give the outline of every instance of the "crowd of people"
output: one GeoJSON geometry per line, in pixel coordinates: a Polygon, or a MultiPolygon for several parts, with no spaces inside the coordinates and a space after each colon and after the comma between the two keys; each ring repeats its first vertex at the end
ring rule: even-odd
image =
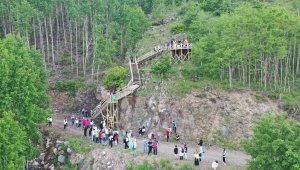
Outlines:
{"type": "Polygon", "coordinates": [[[153,48],[153,51],[156,52],[162,51],[163,49],[166,50],[183,49],[187,49],[191,47],[191,45],[190,45],[188,40],[187,39],[179,40],[176,41],[175,39],[171,39],[168,43],[167,41],[164,46],[162,46],[158,45],[153,48]]]}
{"type": "MultiPolygon", "coordinates": [[[[109,145],[111,147],[119,145],[119,131],[115,130],[111,127],[107,127],[105,121],[101,121],[97,127],[92,119],[89,119],[88,114],[86,109],[81,109],[82,116],[81,120],[73,114],[71,116],[71,126],[78,128],[82,126],[83,136],[88,137],[91,141],[105,145],[109,145]]],[[[147,130],[145,126],[141,126],[138,131],[137,131],[139,135],[135,135],[131,130],[127,131],[123,130],[122,133],[123,141],[124,145],[124,149],[127,149],[135,151],[137,148],[137,136],[144,138],[143,143],[143,150],[145,154],[150,155],[158,155],[159,145],[160,141],[162,140],[162,136],[159,135],[152,132],[147,135],[147,130]]],[[[187,143],[182,143],[174,146],[173,152],[176,159],[183,160],[188,160],[188,147],[187,143]]],[[[172,121],[171,128],[166,129],[166,142],[170,142],[172,136],[175,142],[180,143],[180,138],[177,132],[177,125],[175,121],[172,121]]],[[[203,159],[205,153],[203,149],[204,145],[203,139],[200,139],[198,143],[199,147],[194,153],[194,165],[198,167],[203,159]]],[[[226,165],[226,157],[227,155],[226,148],[223,148],[222,157],[223,164],[226,165]]],[[[63,127],[65,130],[68,126],[68,119],[66,116],[63,121],[63,127]]],[[[216,159],[212,164],[212,169],[217,169],[219,164],[216,159]]],[[[48,119],[48,126],[51,128],[53,119],[50,116],[48,119]]]]}

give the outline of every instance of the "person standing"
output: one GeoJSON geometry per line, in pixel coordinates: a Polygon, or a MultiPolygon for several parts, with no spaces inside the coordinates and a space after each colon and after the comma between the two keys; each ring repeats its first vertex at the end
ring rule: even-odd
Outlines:
{"type": "Polygon", "coordinates": [[[149,140],[148,145],[148,155],[152,152],[153,144],[152,140],[149,140]]]}
{"type": "Polygon", "coordinates": [[[109,144],[111,147],[112,149],[113,143],[113,135],[109,135],[109,144]]]}
{"type": "Polygon", "coordinates": [[[136,150],[137,148],[137,142],[136,138],[133,138],[133,150],[136,150]]]}
{"type": "Polygon", "coordinates": [[[218,166],[218,161],[216,160],[212,163],[211,167],[212,165],[212,169],[216,170],[218,166]]]}
{"type": "Polygon", "coordinates": [[[73,112],[71,117],[72,125],[73,126],[75,122],[75,118],[73,112]]]}
{"type": "Polygon", "coordinates": [[[188,159],[187,156],[187,144],[184,144],[184,159],[187,160],[188,159]]]}
{"type": "Polygon", "coordinates": [[[227,153],[225,148],[224,147],[222,156],[223,158],[223,164],[226,165],[226,155],[227,153]]]}
{"type": "Polygon", "coordinates": [[[166,132],[167,142],[169,142],[170,133],[170,129],[168,128],[166,132]]]}
{"type": "Polygon", "coordinates": [[[194,159],[194,164],[195,166],[199,166],[199,155],[197,151],[194,153],[195,161],[194,159]]]}
{"type": "Polygon", "coordinates": [[[48,126],[51,127],[52,125],[52,117],[49,117],[47,118],[48,122],[48,126]]]}
{"type": "Polygon", "coordinates": [[[65,116],[64,123],[64,129],[68,128],[67,127],[67,118],[65,116]]]}
{"type": "Polygon", "coordinates": [[[94,121],[91,119],[90,123],[90,127],[93,128],[94,121]]]}
{"type": "Polygon", "coordinates": [[[89,133],[89,137],[91,137],[93,128],[91,127],[90,126],[89,133]]]}
{"type": "Polygon", "coordinates": [[[79,121],[77,117],[75,119],[75,125],[78,129],[79,125],[79,121]]]}
{"type": "Polygon", "coordinates": [[[198,144],[201,148],[203,145],[203,139],[201,138],[198,144]]]}
{"type": "Polygon", "coordinates": [[[148,140],[144,139],[144,144],[143,145],[144,149],[144,153],[147,153],[148,149],[148,146],[147,141],[148,140]]]}
{"type": "Polygon", "coordinates": [[[177,159],[178,155],[178,149],[177,145],[175,145],[174,152],[175,159],[177,159]]]}
{"type": "Polygon", "coordinates": [[[184,148],[180,148],[179,152],[180,150],[179,154],[180,160],[183,160],[184,150],[184,148]]]}
{"type": "Polygon", "coordinates": [[[158,143],[157,139],[154,143],[153,148],[153,154],[156,155],[157,155],[158,151],[158,143]]]}
{"type": "Polygon", "coordinates": [[[176,134],[177,126],[175,121],[173,119],[172,126],[173,129],[172,129],[175,134],[176,134]]]}
{"type": "Polygon", "coordinates": [[[99,136],[98,134],[100,143],[102,143],[103,134],[101,129],[100,131],[99,129],[99,136]]]}

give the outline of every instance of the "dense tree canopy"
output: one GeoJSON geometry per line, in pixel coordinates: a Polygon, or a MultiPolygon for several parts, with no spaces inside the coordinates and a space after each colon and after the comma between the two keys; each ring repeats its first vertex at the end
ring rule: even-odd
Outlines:
{"type": "Polygon", "coordinates": [[[128,70],[125,68],[120,66],[116,66],[108,70],[103,80],[103,82],[107,89],[112,90],[117,90],[117,88],[124,86],[124,81],[128,74],[128,70]]]}
{"type": "MultiPolygon", "coordinates": [[[[38,130],[37,124],[45,121],[49,113],[49,99],[46,94],[46,90],[47,86],[45,68],[42,60],[40,54],[33,50],[30,50],[21,38],[10,35],[5,38],[0,40],[0,99],[0,119],[5,122],[9,119],[14,119],[11,125],[15,126],[10,128],[1,127],[1,140],[5,140],[5,133],[12,132],[8,135],[15,135],[15,133],[20,133],[20,139],[23,139],[25,134],[28,139],[22,142],[25,153],[22,148],[16,152],[24,153],[19,155],[20,158],[23,157],[31,158],[35,153],[36,149],[31,146],[31,142],[37,142],[40,138],[40,134],[38,130]],[[15,114],[6,114],[4,113],[10,111],[15,114]],[[20,126],[21,128],[14,128],[20,126]],[[15,125],[17,123],[20,125],[15,125]]],[[[13,157],[5,157],[11,160],[2,160],[8,162],[13,160],[13,157]]],[[[0,149],[0,155],[5,155],[4,150],[0,149]]],[[[10,142],[16,142],[18,141],[10,140],[10,142]]],[[[11,124],[8,123],[7,127],[11,124]]]]}
{"type": "Polygon", "coordinates": [[[295,121],[291,120],[287,120],[284,116],[280,116],[268,115],[259,122],[254,129],[254,135],[251,140],[246,142],[245,147],[246,152],[251,155],[252,159],[249,163],[249,169],[271,169],[278,170],[282,169],[289,170],[293,170],[300,169],[300,128],[299,124],[295,121]]]}

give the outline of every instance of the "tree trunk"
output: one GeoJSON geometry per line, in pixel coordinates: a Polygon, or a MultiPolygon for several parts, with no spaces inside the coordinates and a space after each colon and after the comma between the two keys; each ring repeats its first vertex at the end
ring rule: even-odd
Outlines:
{"type": "Polygon", "coordinates": [[[52,60],[53,68],[55,66],[55,62],[54,47],[54,39],[53,30],[52,19],[50,15],[49,20],[50,31],[51,41],[51,52],[52,60]]]}
{"type": "Polygon", "coordinates": [[[72,35],[72,24],[70,20],[69,26],[69,30],[70,36],[69,34],[70,40],[70,57],[71,63],[72,75],[74,70],[73,65],[73,44],[72,40],[73,42],[72,35]]]}
{"type": "Polygon", "coordinates": [[[37,49],[37,42],[36,33],[35,26],[35,22],[34,21],[36,20],[33,19],[33,27],[34,41],[34,47],[36,51],[37,49]]]}
{"type": "Polygon", "coordinates": [[[45,69],[46,67],[46,62],[45,57],[44,46],[43,42],[44,44],[42,29],[42,24],[40,20],[39,23],[39,33],[40,47],[40,51],[41,49],[43,59],[45,63],[45,69]]]}
{"type": "Polygon", "coordinates": [[[88,60],[89,54],[89,50],[88,52],[89,48],[88,35],[88,20],[86,16],[86,20],[85,35],[85,39],[86,43],[85,41],[86,49],[85,47],[86,51],[85,56],[86,54],[84,65],[85,65],[84,68],[85,68],[84,71],[84,77],[86,74],[86,68],[87,64],[86,64],[88,60]]]}
{"type": "Polygon", "coordinates": [[[47,61],[49,64],[50,60],[49,57],[50,59],[49,45],[48,31],[47,26],[47,20],[45,16],[44,21],[45,30],[46,38],[47,51],[46,55],[47,53],[46,57],[47,55],[47,61]]]}
{"type": "Polygon", "coordinates": [[[67,45],[66,39],[67,41],[66,37],[66,33],[65,26],[64,21],[65,23],[64,16],[63,4],[61,4],[60,6],[62,21],[62,26],[64,37],[64,47],[67,47],[66,43],[67,45]]]}
{"type": "Polygon", "coordinates": [[[57,45],[56,50],[56,58],[60,57],[59,56],[59,52],[60,50],[59,46],[60,48],[59,43],[59,37],[60,33],[59,29],[60,31],[59,26],[59,8],[57,8],[56,11],[56,16],[57,14],[56,19],[57,28],[56,33],[56,47],[57,45]]]}
{"type": "Polygon", "coordinates": [[[77,20],[76,18],[75,25],[75,52],[76,66],[76,75],[78,78],[79,74],[79,70],[78,66],[79,68],[78,53],[78,29],[77,20]]]}

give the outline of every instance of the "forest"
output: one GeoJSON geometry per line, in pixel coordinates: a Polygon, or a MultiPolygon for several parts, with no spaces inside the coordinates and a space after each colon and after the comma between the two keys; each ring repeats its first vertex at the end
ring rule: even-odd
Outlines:
{"type": "MultiPolygon", "coordinates": [[[[186,64],[182,64],[182,70],[189,73],[184,78],[203,77],[218,81],[228,85],[230,89],[241,87],[269,92],[281,99],[283,93],[290,103],[286,107],[287,111],[299,115],[300,111],[299,99],[300,71],[300,0],[294,0],[199,0],[0,0],[0,125],[1,129],[0,138],[0,169],[21,169],[25,161],[35,158],[39,152],[36,146],[41,142],[41,134],[38,129],[38,125],[46,122],[46,118],[51,115],[50,100],[47,94],[49,87],[49,78],[54,77],[57,70],[63,68],[70,74],[69,79],[91,80],[97,84],[103,72],[123,63],[131,56],[135,56],[138,50],[137,43],[152,26],[165,24],[161,16],[167,10],[179,9],[177,14],[180,19],[177,24],[173,25],[174,33],[184,34],[193,45],[192,61],[186,64]]],[[[264,157],[258,154],[276,150],[275,156],[284,160],[276,149],[260,150],[253,149],[263,140],[265,132],[272,133],[270,139],[277,140],[276,147],[282,147],[283,152],[292,155],[290,160],[285,160],[285,166],[279,160],[273,167],[278,168],[299,169],[299,149],[295,146],[299,145],[299,122],[287,121],[282,117],[271,117],[263,120],[255,130],[258,135],[246,144],[246,151],[259,159],[250,163],[250,169],[265,168],[273,165],[264,157]],[[283,135],[278,139],[276,127],[280,133],[290,134],[287,142],[283,135]],[[265,131],[274,127],[274,131],[265,131]],[[289,164],[293,164],[293,168],[289,168],[289,164]]],[[[109,78],[103,80],[112,87],[125,82],[111,82],[115,75],[111,74],[109,78]]],[[[154,65],[153,69],[157,70],[158,74],[164,75],[166,71],[161,69],[160,65],[154,65]]],[[[115,73],[121,72],[124,80],[128,70],[118,69],[115,73]]],[[[167,63],[167,69],[171,66],[167,59],[162,61],[161,65],[167,63]]]]}

